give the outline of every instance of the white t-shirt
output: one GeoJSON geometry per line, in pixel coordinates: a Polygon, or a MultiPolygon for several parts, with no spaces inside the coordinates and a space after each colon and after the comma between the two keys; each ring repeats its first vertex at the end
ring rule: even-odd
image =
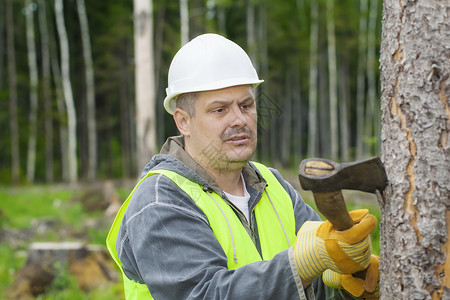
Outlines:
{"type": "Polygon", "coordinates": [[[250,196],[246,188],[245,182],[243,177],[241,173],[241,178],[243,183],[244,189],[244,196],[238,196],[232,195],[224,191],[225,194],[230,201],[231,202],[244,214],[247,219],[248,222],[249,220],[249,213],[248,202],[250,198],[250,196]]]}

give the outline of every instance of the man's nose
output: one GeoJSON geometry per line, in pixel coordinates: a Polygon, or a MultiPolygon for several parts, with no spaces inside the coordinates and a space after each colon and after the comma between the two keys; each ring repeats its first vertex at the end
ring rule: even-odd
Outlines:
{"type": "Polygon", "coordinates": [[[246,125],[247,123],[247,118],[242,112],[239,106],[234,106],[231,112],[230,128],[231,127],[242,127],[246,125]]]}

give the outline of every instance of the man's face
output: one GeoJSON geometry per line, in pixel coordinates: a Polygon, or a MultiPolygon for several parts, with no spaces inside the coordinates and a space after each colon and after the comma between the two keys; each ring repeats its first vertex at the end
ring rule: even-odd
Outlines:
{"type": "Polygon", "coordinates": [[[250,159],[254,153],[257,143],[257,115],[253,91],[249,85],[242,85],[211,91],[199,92],[195,104],[195,113],[193,117],[189,117],[187,122],[188,132],[185,136],[186,144],[186,150],[203,168],[224,171],[238,169],[242,168],[250,159]]]}

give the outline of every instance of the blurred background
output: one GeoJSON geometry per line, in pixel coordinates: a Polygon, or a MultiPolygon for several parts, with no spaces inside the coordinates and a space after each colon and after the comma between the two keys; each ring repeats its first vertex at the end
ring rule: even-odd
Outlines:
{"type": "MultiPolygon", "coordinates": [[[[246,50],[264,83],[258,88],[259,140],[255,159],[280,169],[285,177],[310,201],[312,196],[300,190],[296,172],[301,159],[308,157],[327,157],[342,162],[378,155],[380,141],[379,80],[382,0],[250,0],[242,1],[220,0],[144,0],[89,1],[79,0],[0,0],[0,298],[26,299],[23,295],[12,293],[20,286],[28,286],[28,296],[46,299],[113,299],[122,297],[120,277],[104,250],[91,245],[103,245],[109,227],[118,208],[130,192],[146,162],[158,151],[168,136],[178,134],[171,117],[163,108],[169,64],[176,51],[189,40],[202,33],[213,32],[226,36],[246,50]],[[42,289],[24,269],[35,264],[33,260],[46,261],[40,255],[46,252],[53,258],[45,262],[50,276],[42,289]],[[150,112],[152,144],[144,151],[140,150],[139,111],[150,112]],[[136,85],[142,55],[147,55],[151,73],[143,93],[136,85]],[[78,272],[73,257],[83,257],[83,268],[105,280],[97,282],[78,272]],[[136,101],[148,97],[145,109],[136,101]],[[86,267],[86,261],[95,261],[91,269],[86,267]],[[147,46],[138,48],[139,39],[147,46]],[[93,284],[82,283],[80,277],[93,284]]],[[[365,195],[349,193],[350,207],[373,206],[377,210],[376,200],[365,195]]],[[[45,277],[40,269],[39,278],[45,277]]]]}

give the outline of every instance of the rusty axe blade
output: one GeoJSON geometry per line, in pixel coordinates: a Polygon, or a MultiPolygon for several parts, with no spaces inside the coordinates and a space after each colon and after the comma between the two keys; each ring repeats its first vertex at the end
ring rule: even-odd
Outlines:
{"type": "MultiPolygon", "coordinates": [[[[313,192],[314,199],[318,209],[331,223],[336,230],[345,230],[352,227],[354,223],[347,210],[341,189],[359,190],[376,194],[376,190],[383,191],[388,182],[384,167],[381,161],[378,157],[373,157],[368,159],[347,163],[340,164],[330,160],[318,158],[306,159],[301,162],[299,168],[299,178],[302,188],[313,192]]],[[[365,270],[353,274],[353,276],[365,279],[365,270]]]]}
{"type": "Polygon", "coordinates": [[[346,163],[337,163],[328,159],[316,158],[306,159],[302,161],[299,167],[299,177],[301,185],[304,190],[310,190],[313,192],[326,192],[339,191],[344,189],[364,191],[364,192],[375,193],[376,190],[382,191],[386,186],[388,181],[384,167],[379,157],[373,157],[367,159],[346,163]]]}
{"type": "Polygon", "coordinates": [[[313,158],[304,160],[300,163],[299,170],[299,178],[302,188],[313,192],[315,202],[319,211],[331,222],[336,230],[346,230],[353,226],[353,222],[348,213],[341,191],[343,189],[356,190],[373,193],[377,190],[382,191],[387,184],[387,177],[382,163],[378,156],[368,159],[347,163],[337,163],[330,160],[319,158],[313,158]]]}

